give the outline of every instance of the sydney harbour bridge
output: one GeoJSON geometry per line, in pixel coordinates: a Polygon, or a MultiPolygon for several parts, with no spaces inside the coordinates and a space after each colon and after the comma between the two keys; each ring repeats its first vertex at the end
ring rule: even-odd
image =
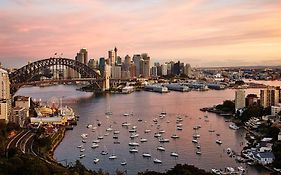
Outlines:
{"type": "Polygon", "coordinates": [[[15,94],[18,89],[25,85],[36,85],[44,83],[52,83],[56,82],[63,83],[81,81],[87,81],[91,83],[96,85],[100,90],[104,91],[109,89],[109,79],[110,75],[103,74],[103,77],[97,69],[93,69],[85,64],[75,60],[67,58],[47,58],[49,59],[44,59],[33,62],[26,65],[9,74],[10,83],[11,91],[11,95],[15,94]],[[53,69],[60,69],[63,68],[70,68],[79,74],[79,77],[65,78],[66,77],[41,80],[35,79],[35,77],[44,76],[44,70],[53,69]]]}

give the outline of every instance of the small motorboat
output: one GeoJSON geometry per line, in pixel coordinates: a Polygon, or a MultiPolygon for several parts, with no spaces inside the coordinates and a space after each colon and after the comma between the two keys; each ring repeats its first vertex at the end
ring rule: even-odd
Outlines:
{"type": "Polygon", "coordinates": [[[179,156],[177,152],[171,152],[170,156],[174,157],[178,157],[179,156]]]}
{"type": "Polygon", "coordinates": [[[92,148],[96,148],[100,146],[96,143],[93,143],[91,147],[92,148]]]}
{"type": "Polygon", "coordinates": [[[123,166],[127,165],[127,163],[128,162],[124,161],[122,162],[121,163],[122,167],[123,166]]]}
{"type": "Polygon", "coordinates": [[[192,142],[194,143],[198,143],[198,140],[197,139],[193,139],[192,142]]]}
{"type": "Polygon", "coordinates": [[[144,143],[142,142],[147,142],[147,139],[143,138],[142,139],[141,137],[140,142],[144,143]]]}
{"type": "Polygon", "coordinates": [[[135,142],[131,142],[130,141],[129,146],[139,146],[139,143],[135,142]]]}
{"type": "Polygon", "coordinates": [[[114,154],[112,154],[109,158],[110,160],[117,159],[117,156],[114,154]]]}
{"type": "Polygon", "coordinates": [[[79,157],[80,159],[85,157],[85,155],[84,154],[80,154],[79,157]]]}
{"type": "Polygon", "coordinates": [[[151,154],[147,153],[143,153],[142,156],[147,158],[151,157],[151,154]]]}
{"type": "Polygon", "coordinates": [[[91,141],[94,143],[100,143],[100,140],[98,139],[91,141]]]}
{"type": "Polygon", "coordinates": [[[132,148],[128,151],[131,153],[137,153],[138,151],[138,149],[134,148],[132,148]]]}
{"type": "Polygon", "coordinates": [[[171,136],[171,138],[176,139],[180,138],[179,137],[178,135],[174,134],[171,136]]]}
{"type": "Polygon", "coordinates": [[[158,145],[157,150],[161,151],[165,151],[165,148],[163,146],[159,146],[158,145]]]}
{"type": "Polygon", "coordinates": [[[157,164],[161,164],[162,162],[162,161],[156,158],[154,158],[153,162],[157,164]]]}
{"type": "Polygon", "coordinates": [[[96,165],[98,163],[100,159],[96,158],[95,157],[93,161],[96,165]]]}
{"type": "Polygon", "coordinates": [[[217,138],[216,143],[220,145],[222,144],[222,141],[219,139],[218,140],[217,138]]]}
{"type": "Polygon", "coordinates": [[[109,153],[107,151],[103,150],[101,153],[101,155],[107,155],[109,153]]]}

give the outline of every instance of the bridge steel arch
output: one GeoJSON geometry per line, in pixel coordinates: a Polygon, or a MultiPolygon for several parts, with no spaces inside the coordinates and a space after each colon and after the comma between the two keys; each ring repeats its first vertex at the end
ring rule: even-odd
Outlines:
{"type": "Polygon", "coordinates": [[[36,75],[41,71],[46,68],[50,68],[50,67],[58,65],[59,66],[64,66],[69,67],[80,73],[82,78],[102,78],[99,72],[80,62],[72,59],[64,58],[47,58],[49,59],[45,59],[33,62],[27,65],[26,65],[12,73],[9,76],[10,81],[11,85],[11,93],[13,94],[19,89],[21,85],[29,81],[36,75]]]}

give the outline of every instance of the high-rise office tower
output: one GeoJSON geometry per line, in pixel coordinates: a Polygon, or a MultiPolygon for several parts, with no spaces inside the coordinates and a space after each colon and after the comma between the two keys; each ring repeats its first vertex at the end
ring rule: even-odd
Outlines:
{"type": "Polygon", "coordinates": [[[260,90],[260,100],[261,106],[266,107],[264,108],[277,105],[279,103],[279,99],[280,93],[279,95],[279,90],[278,90],[273,87],[267,87],[269,88],[260,90]]]}
{"type": "Polygon", "coordinates": [[[7,71],[1,68],[0,69],[0,121],[3,121],[8,122],[9,117],[11,112],[11,100],[10,89],[10,85],[9,76],[7,71]]]}
{"type": "Polygon", "coordinates": [[[239,89],[235,91],[235,110],[241,109],[245,107],[245,90],[241,89],[239,89]]]}
{"type": "Polygon", "coordinates": [[[133,60],[134,64],[136,67],[136,73],[135,71],[136,77],[139,77],[141,75],[141,71],[142,65],[141,66],[142,62],[142,58],[140,54],[137,54],[133,56],[133,60]]]}

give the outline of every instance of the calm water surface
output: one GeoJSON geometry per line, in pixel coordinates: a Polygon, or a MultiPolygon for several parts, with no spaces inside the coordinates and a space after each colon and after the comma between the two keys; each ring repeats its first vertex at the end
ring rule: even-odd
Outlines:
{"type": "MultiPolygon", "coordinates": [[[[228,166],[236,167],[241,166],[247,168],[248,174],[267,174],[267,172],[242,164],[236,163],[234,159],[227,156],[225,151],[228,147],[239,153],[243,146],[246,142],[245,137],[246,132],[243,130],[236,131],[229,129],[229,123],[225,122],[224,118],[208,112],[208,118],[209,122],[206,122],[204,117],[205,113],[201,112],[199,108],[212,106],[228,99],[234,99],[234,90],[230,89],[219,91],[212,91],[200,92],[194,91],[185,93],[175,92],[164,94],[143,91],[125,95],[118,94],[101,96],[96,96],[91,93],[76,91],[76,86],[64,86],[60,85],[56,86],[42,88],[36,87],[22,88],[17,94],[30,96],[45,101],[52,97],[62,97],[65,105],[71,106],[80,117],[78,124],[72,131],[67,131],[65,137],[56,150],[54,156],[59,161],[66,160],[68,164],[76,161],[81,153],[77,146],[82,144],[82,139],[80,135],[83,133],[88,133],[87,143],[83,143],[85,150],[85,157],[79,160],[88,168],[94,170],[102,169],[111,173],[115,173],[116,169],[122,170],[127,170],[128,174],[136,174],[138,172],[147,170],[164,171],[173,167],[178,163],[182,163],[192,164],[208,171],[212,168],[223,169],[228,166]],[[133,141],[139,141],[140,138],[147,138],[148,142],[139,144],[138,153],[134,154],[129,153],[129,147],[128,143],[132,141],[129,137],[130,135],[127,129],[121,126],[121,123],[127,121],[137,126],[137,132],[141,135],[133,141]],[[98,148],[94,149],[91,148],[92,140],[96,139],[98,135],[104,135],[109,126],[120,131],[118,140],[121,144],[113,144],[114,141],[112,132],[101,141],[98,148]],[[159,130],[152,120],[157,117],[163,110],[167,112],[167,116],[163,119],[159,119],[160,129],[166,130],[162,137],[170,139],[170,143],[160,144],[158,139],[154,138],[154,133],[159,130]],[[198,131],[201,136],[199,140],[201,147],[202,155],[196,155],[196,148],[192,141],[192,136],[194,133],[193,127],[200,124],[203,127],[198,131]],[[183,115],[183,131],[176,131],[176,115],[183,115]],[[97,120],[101,121],[101,126],[94,132],[89,128],[85,127],[89,124],[97,126],[97,120]],[[142,152],[148,152],[153,156],[149,160],[142,157],[142,152]],[[223,144],[219,145],[214,142],[217,138],[216,133],[219,133],[223,144]],[[162,145],[166,148],[166,152],[160,152],[155,149],[158,145],[162,145]],[[110,108],[113,113],[112,117],[105,117],[105,111],[110,108]],[[180,155],[176,159],[170,156],[171,151],[177,151],[180,155]],[[177,140],[173,140],[169,137],[175,132],[181,137],[177,140]],[[164,162],[160,165],[153,164],[153,158],[157,158],[164,162]],[[114,153],[119,157],[115,160],[109,160],[108,157],[114,153]],[[103,156],[99,153],[106,148],[110,155],[103,156]],[[95,156],[101,160],[97,165],[92,162],[95,156]],[[124,117],[123,113],[132,113],[135,115],[128,117],[124,117]],[[152,132],[144,135],[144,130],[150,128],[152,132]],[[121,161],[127,161],[127,166],[121,166],[121,161]],[[210,128],[216,131],[213,133],[207,132],[210,128]],[[137,120],[142,118],[142,123],[137,120]]],[[[247,89],[246,93],[259,93],[259,89],[247,89]]]]}

